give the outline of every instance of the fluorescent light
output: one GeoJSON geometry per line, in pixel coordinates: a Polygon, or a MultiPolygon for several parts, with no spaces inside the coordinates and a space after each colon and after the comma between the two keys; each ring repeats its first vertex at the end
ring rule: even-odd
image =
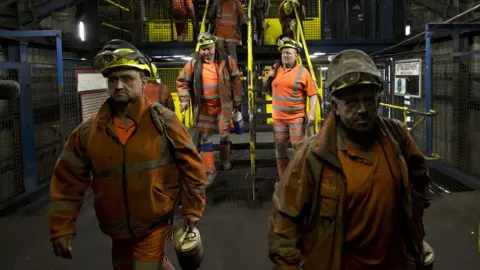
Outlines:
{"type": "Polygon", "coordinates": [[[317,52],[313,54],[317,56],[322,56],[326,54],[327,53],[321,52],[317,52]]]}
{"type": "Polygon", "coordinates": [[[328,70],[328,67],[321,67],[321,70],[328,70]]]}
{"type": "Polygon", "coordinates": [[[78,34],[81,41],[85,41],[86,37],[85,28],[83,21],[80,21],[78,25],[78,34]]]}
{"type": "Polygon", "coordinates": [[[171,57],[180,58],[185,57],[185,55],[174,55],[171,57]]]}
{"type": "Polygon", "coordinates": [[[310,57],[311,59],[316,58],[319,56],[317,55],[313,54],[315,55],[310,55],[310,57]]]}
{"type": "Polygon", "coordinates": [[[184,57],[182,57],[183,60],[188,61],[192,59],[192,57],[188,56],[184,57]]]}
{"type": "Polygon", "coordinates": [[[405,36],[409,36],[411,33],[410,29],[411,31],[410,25],[406,25],[405,30],[405,36]]]}

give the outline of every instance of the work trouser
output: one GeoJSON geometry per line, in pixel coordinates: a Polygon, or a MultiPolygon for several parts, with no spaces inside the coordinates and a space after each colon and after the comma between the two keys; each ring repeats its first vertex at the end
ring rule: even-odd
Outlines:
{"type": "Polygon", "coordinates": [[[114,270],[173,270],[174,268],[167,259],[165,255],[165,248],[167,235],[169,231],[169,225],[159,227],[154,231],[145,237],[140,238],[120,239],[112,239],[112,261],[114,270]]]}
{"type": "Polygon", "coordinates": [[[212,137],[214,128],[218,126],[220,137],[220,156],[222,164],[228,163],[231,160],[229,159],[231,146],[230,135],[230,130],[233,126],[232,120],[226,120],[222,113],[221,107],[220,103],[216,106],[209,106],[204,103],[201,109],[196,126],[196,129],[200,136],[202,145],[201,156],[207,173],[212,174],[216,172],[214,157],[212,137]]]}
{"type": "Polygon", "coordinates": [[[227,54],[233,59],[236,61],[237,59],[236,46],[237,48],[237,40],[234,40],[222,38],[219,37],[218,39],[217,46],[220,51],[227,54]]]}
{"type": "Polygon", "coordinates": [[[188,17],[187,13],[181,10],[174,10],[173,13],[173,18],[174,18],[177,35],[177,41],[183,42],[188,35],[188,17]]]}
{"type": "Polygon", "coordinates": [[[262,44],[263,39],[264,27],[264,13],[262,7],[255,7],[253,11],[254,13],[254,18],[252,22],[253,36],[253,38],[255,42],[259,42],[259,44],[262,44]]]}
{"type": "Polygon", "coordinates": [[[290,141],[294,148],[300,143],[306,139],[306,122],[304,116],[299,118],[287,119],[274,119],[273,126],[274,130],[275,152],[276,156],[278,173],[280,178],[282,177],[285,170],[288,165],[288,146],[290,141]]]}

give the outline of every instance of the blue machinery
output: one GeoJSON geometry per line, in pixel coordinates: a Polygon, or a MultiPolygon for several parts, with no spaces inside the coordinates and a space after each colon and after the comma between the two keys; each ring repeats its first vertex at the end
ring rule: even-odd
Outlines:
{"type": "MultiPolygon", "coordinates": [[[[25,192],[13,198],[13,203],[25,198],[34,193],[42,187],[38,185],[37,178],[37,169],[35,148],[33,107],[30,72],[30,66],[28,62],[28,38],[41,37],[56,37],[56,59],[58,83],[58,93],[60,109],[60,135],[63,143],[66,137],[65,128],[64,89],[63,56],[61,31],[57,30],[36,30],[16,31],[0,30],[0,38],[13,39],[18,39],[18,44],[8,46],[8,62],[0,62],[0,69],[18,70],[18,78],[21,88],[19,97],[20,113],[20,123],[21,144],[23,164],[23,178],[25,192]]],[[[44,186],[49,186],[47,182],[44,186]]]]}

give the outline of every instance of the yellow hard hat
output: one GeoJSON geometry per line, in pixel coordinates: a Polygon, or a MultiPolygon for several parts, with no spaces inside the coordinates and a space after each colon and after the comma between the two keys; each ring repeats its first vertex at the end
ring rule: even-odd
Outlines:
{"type": "Polygon", "coordinates": [[[290,15],[292,12],[294,8],[294,5],[297,5],[298,8],[299,4],[297,0],[286,0],[284,4],[284,10],[287,15],[290,15]]]}
{"type": "Polygon", "coordinates": [[[97,54],[93,60],[93,64],[94,68],[99,69],[104,76],[110,71],[115,68],[124,67],[131,67],[145,72],[147,76],[150,76],[152,72],[150,67],[151,65],[150,59],[138,51],[130,48],[123,48],[113,51],[104,51],[97,54]]]}
{"type": "Polygon", "coordinates": [[[203,46],[207,45],[214,44],[217,42],[217,38],[216,36],[212,34],[207,32],[203,32],[198,35],[198,42],[199,46],[203,46]]]}
{"type": "Polygon", "coordinates": [[[155,63],[152,63],[150,64],[151,70],[149,78],[150,81],[154,81],[158,79],[158,71],[156,66],[155,63]]]}
{"type": "Polygon", "coordinates": [[[280,51],[285,48],[293,48],[300,52],[303,47],[301,44],[287,37],[282,37],[284,38],[278,39],[277,44],[279,52],[280,51]]]}

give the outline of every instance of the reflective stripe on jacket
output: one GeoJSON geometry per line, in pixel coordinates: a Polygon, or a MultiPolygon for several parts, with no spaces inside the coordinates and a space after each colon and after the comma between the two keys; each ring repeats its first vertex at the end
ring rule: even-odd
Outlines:
{"type": "MultiPolygon", "coordinates": [[[[233,107],[241,106],[243,98],[243,92],[240,74],[237,64],[231,57],[216,51],[215,60],[217,62],[219,78],[219,88],[222,113],[226,121],[231,121],[232,117],[233,107]]],[[[177,79],[177,88],[180,102],[189,102],[191,97],[193,106],[200,106],[203,89],[201,89],[203,85],[202,80],[202,62],[199,61],[198,53],[193,55],[193,59],[188,61],[179,75],[177,79]]]]}
{"type": "MultiPolygon", "coordinates": [[[[332,113],[319,133],[315,135],[298,147],[273,196],[273,210],[269,220],[269,256],[279,269],[298,269],[299,265],[303,264],[305,270],[342,270],[342,259],[344,239],[345,219],[344,214],[346,194],[346,181],[338,156],[337,141],[336,118],[332,113]]],[[[405,221],[404,231],[398,232],[403,234],[408,251],[419,262],[423,252],[422,243],[424,234],[423,225],[423,211],[428,205],[428,201],[425,196],[425,188],[430,180],[426,167],[424,156],[407,131],[399,122],[379,117],[377,123],[391,145],[395,145],[397,164],[392,164],[400,168],[402,179],[401,183],[397,185],[397,195],[404,211],[400,214],[405,221]]],[[[422,269],[423,259],[421,263],[417,263],[417,269],[422,269]]]]}
{"type": "Polygon", "coordinates": [[[56,165],[51,183],[50,235],[51,239],[68,234],[75,233],[75,219],[79,214],[85,191],[91,183],[95,196],[95,209],[101,230],[115,238],[128,238],[134,236],[140,237],[148,234],[157,226],[168,223],[173,214],[175,204],[181,196],[184,213],[202,217],[205,202],[204,187],[206,180],[206,173],[199,154],[193,145],[187,131],[173,112],[158,104],[152,105],[144,95],[133,106],[128,116],[136,123],[135,131],[124,146],[120,143],[112,125],[110,104],[111,100],[107,100],[93,117],[80,125],[72,132],[56,165]],[[161,132],[157,127],[158,121],[162,121],[161,132]]]}

